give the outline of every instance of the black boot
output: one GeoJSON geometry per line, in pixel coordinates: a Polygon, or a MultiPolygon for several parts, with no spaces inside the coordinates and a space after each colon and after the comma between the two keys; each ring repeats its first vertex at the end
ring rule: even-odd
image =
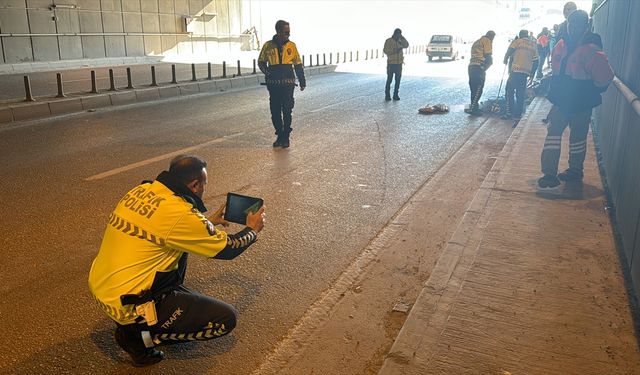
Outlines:
{"type": "Polygon", "coordinates": [[[289,134],[288,134],[284,136],[283,136],[280,144],[282,148],[288,148],[290,145],[289,134]]]}
{"type": "Polygon", "coordinates": [[[133,366],[138,367],[142,367],[154,364],[160,362],[164,357],[164,353],[153,348],[149,348],[145,347],[140,331],[133,324],[124,326],[120,325],[116,328],[114,336],[117,343],[123,350],[129,354],[133,361],[133,366]]]}
{"type": "Polygon", "coordinates": [[[273,148],[282,147],[282,138],[279,134],[273,144],[273,148]]]}
{"type": "Polygon", "coordinates": [[[400,100],[400,98],[397,91],[395,93],[394,91],[393,100],[396,101],[400,100]]]}

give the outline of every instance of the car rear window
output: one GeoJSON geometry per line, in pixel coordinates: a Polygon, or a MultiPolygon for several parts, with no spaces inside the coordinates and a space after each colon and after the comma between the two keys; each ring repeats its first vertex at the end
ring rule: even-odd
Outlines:
{"type": "Polygon", "coordinates": [[[452,36],[450,35],[433,35],[431,39],[430,43],[450,43],[452,38],[452,36]]]}

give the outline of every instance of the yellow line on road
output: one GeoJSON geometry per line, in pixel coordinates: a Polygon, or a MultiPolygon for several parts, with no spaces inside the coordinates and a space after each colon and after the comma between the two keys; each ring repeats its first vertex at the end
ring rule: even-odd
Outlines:
{"type": "Polygon", "coordinates": [[[194,146],[189,147],[169,153],[161,155],[148,159],[110,170],[102,173],[91,176],[85,179],[85,181],[93,181],[101,179],[133,169],[159,161],[165,160],[179,155],[188,153],[194,150],[199,149],[214,144],[222,142],[227,139],[229,139],[244,135],[244,131],[219,138],[214,139],[194,146]]]}

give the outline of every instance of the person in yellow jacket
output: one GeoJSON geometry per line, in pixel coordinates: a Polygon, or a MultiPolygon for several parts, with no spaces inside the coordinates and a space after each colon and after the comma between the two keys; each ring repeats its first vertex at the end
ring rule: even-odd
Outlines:
{"type": "Polygon", "coordinates": [[[204,214],[207,210],[202,200],[208,180],[206,162],[194,156],[178,156],[171,162],[169,170],[161,172],[154,181],[146,181],[127,192],[110,215],[99,252],[92,265],[89,275],[89,288],[98,305],[116,324],[115,337],[117,344],[131,356],[134,366],[146,366],[160,361],[165,356],[153,346],[171,343],[213,339],[228,334],[236,325],[236,311],[231,305],[188,289],[183,285],[189,253],[216,259],[233,259],[255,242],[264,224],[264,206],[256,213],[247,215],[246,227],[234,235],[215,228],[215,224],[228,225],[223,218],[224,205],[208,218],[204,214]]]}
{"type": "Polygon", "coordinates": [[[395,75],[394,91],[393,100],[400,100],[399,94],[399,90],[402,73],[402,67],[404,58],[403,55],[403,49],[408,48],[409,45],[407,41],[402,35],[401,29],[396,28],[392,36],[386,40],[382,51],[387,55],[387,78],[385,88],[385,101],[391,101],[390,86],[395,75]]]}
{"type": "Polygon", "coordinates": [[[271,117],[277,138],[272,147],[288,148],[290,144],[290,136],[292,120],[292,110],[294,106],[294,89],[296,85],[295,80],[297,75],[301,92],[307,87],[301,58],[295,44],[289,40],[290,32],[290,23],[280,20],[275,23],[276,35],[264,44],[259,56],[258,63],[259,68],[265,76],[265,81],[269,94],[271,117]]]}
{"type": "Polygon", "coordinates": [[[523,113],[527,82],[530,76],[532,77],[539,63],[539,55],[536,43],[528,37],[528,30],[520,30],[518,39],[515,39],[509,46],[503,61],[505,65],[509,64],[509,77],[506,84],[506,93],[507,109],[506,113],[502,118],[507,120],[512,118],[519,120],[523,113]]]}
{"type": "Polygon", "coordinates": [[[482,94],[486,76],[486,72],[493,63],[492,56],[492,42],[495,36],[495,31],[489,30],[486,34],[472,44],[470,63],[468,68],[469,84],[471,95],[471,103],[469,109],[465,109],[465,112],[474,115],[480,115],[482,113],[479,107],[479,102],[482,94]]]}

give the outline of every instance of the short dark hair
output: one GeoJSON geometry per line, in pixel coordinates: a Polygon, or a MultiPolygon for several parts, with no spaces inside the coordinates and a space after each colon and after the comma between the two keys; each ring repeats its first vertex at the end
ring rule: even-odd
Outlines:
{"type": "Polygon", "coordinates": [[[195,180],[201,180],[202,176],[202,170],[207,167],[207,162],[195,156],[185,155],[178,155],[170,163],[169,173],[179,181],[186,185],[195,180]]]}
{"type": "Polygon", "coordinates": [[[523,30],[520,30],[519,35],[520,38],[525,38],[529,36],[529,31],[525,29],[521,29],[523,30]]]}
{"type": "Polygon", "coordinates": [[[283,30],[285,26],[289,25],[289,22],[282,20],[278,20],[275,25],[275,28],[276,32],[279,32],[283,30]]]}

